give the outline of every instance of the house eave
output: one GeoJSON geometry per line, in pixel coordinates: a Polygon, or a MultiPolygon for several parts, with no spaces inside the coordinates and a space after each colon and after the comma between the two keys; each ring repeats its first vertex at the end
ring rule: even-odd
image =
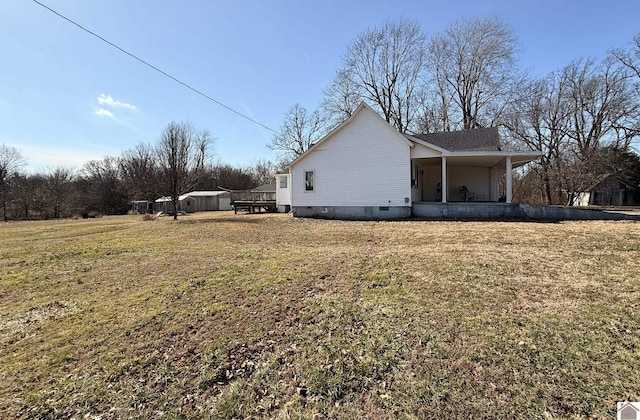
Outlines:
{"type": "Polygon", "coordinates": [[[543,152],[536,152],[492,151],[460,151],[452,152],[448,151],[437,156],[425,157],[418,157],[417,160],[430,160],[446,158],[448,166],[473,167],[506,168],[507,159],[510,158],[512,168],[522,166],[539,158],[543,152]]]}
{"type": "Polygon", "coordinates": [[[447,156],[500,156],[505,157],[509,156],[514,157],[531,157],[536,158],[543,155],[543,152],[539,151],[529,151],[525,152],[517,151],[457,151],[453,152],[451,151],[447,151],[442,155],[447,156]]]}

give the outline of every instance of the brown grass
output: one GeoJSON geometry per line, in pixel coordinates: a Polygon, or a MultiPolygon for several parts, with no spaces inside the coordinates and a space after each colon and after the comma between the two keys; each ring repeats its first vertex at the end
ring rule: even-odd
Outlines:
{"type": "Polygon", "coordinates": [[[461,222],[354,222],[295,219],[282,215],[240,215],[213,213],[187,216],[176,222],[163,218],[149,222],[133,216],[96,219],[2,224],[0,233],[0,418],[48,418],[98,416],[105,418],[354,418],[583,417],[610,418],[615,415],[615,401],[640,400],[640,322],[638,311],[640,260],[640,225],[630,222],[501,223],[461,222]]]}

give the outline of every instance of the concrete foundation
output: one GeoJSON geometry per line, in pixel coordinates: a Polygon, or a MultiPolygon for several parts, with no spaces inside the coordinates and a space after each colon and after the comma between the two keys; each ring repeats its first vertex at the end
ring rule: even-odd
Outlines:
{"type": "Polygon", "coordinates": [[[419,202],[413,205],[413,217],[432,219],[473,219],[484,220],[507,219],[521,219],[526,217],[521,208],[516,204],[494,203],[477,203],[473,202],[461,203],[425,203],[419,202]]]}
{"type": "Polygon", "coordinates": [[[640,214],[629,214],[622,211],[609,210],[605,209],[568,207],[558,206],[551,206],[524,204],[519,204],[520,207],[528,218],[538,220],[633,220],[640,221],[640,214]]]}
{"type": "Polygon", "coordinates": [[[356,220],[387,220],[413,218],[439,220],[533,220],[550,221],[573,220],[633,220],[640,221],[640,213],[632,214],[626,212],[601,209],[537,205],[476,202],[452,203],[415,202],[412,207],[406,206],[387,207],[377,206],[340,206],[328,207],[314,206],[310,207],[292,206],[294,217],[301,217],[356,220]]]}
{"type": "Polygon", "coordinates": [[[411,206],[337,206],[330,207],[310,206],[293,206],[292,208],[294,217],[307,217],[316,218],[337,219],[360,220],[376,220],[399,219],[411,218],[412,212],[411,206]]]}
{"type": "Polygon", "coordinates": [[[522,204],[490,203],[477,203],[473,202],[459,203],[430,203],[418,202],[413,205],[413,217],[429,219],[481,220],[542,220],[549,221],[572,220],[640,220],[640,216],[627,214],[620,212],[607,211],[602,209],[590,209],[571,207],[522,204]]]}

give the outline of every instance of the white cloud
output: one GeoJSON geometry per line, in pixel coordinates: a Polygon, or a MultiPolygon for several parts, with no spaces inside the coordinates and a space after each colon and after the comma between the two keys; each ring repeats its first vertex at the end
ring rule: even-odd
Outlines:
{"type": "Polygon", "coordinates": [[[105,106],[111,108],[122,108],[132,110],[137,110],[135,105],[122,102],[113,99],[111,95],[100,94],[98,98],[98,102],[101,106],[105,106]]]}
{"type": "Polygon", "coordinates": [[[99,116],[113,118],[111,119],[115,119],[115,118],[112,112],[106,109],[102,108],[99,109],[94,112],[94,113],[99,116]]]}

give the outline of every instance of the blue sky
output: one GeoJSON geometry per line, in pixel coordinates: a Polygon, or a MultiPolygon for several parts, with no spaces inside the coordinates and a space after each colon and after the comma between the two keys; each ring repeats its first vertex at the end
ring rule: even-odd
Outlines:
{"type": "MultiPolygon", "coordinates": [[[[629,47],[632,38],[640,32],[640,2],[636,0],[545,0],[443,1],[395,0],[389,1],[221,0],[41,0],[44,4],[206,94],[278,131],[289,108],[296,103],[315,110],[322,99],[322,90],[330,83],[348,44],[362,31],[396,18],[416,19],[428,35],[442,30],[457,19],[498,16],[513,27],[519,41],[521,66],[540,77],[579,58],[602,58],[611,47],[629,47]]],[[[49,12],[31,0],[2,0],[0,7],[0,48],[3,58],[0,68],[0,142],[18,148],[28,163],[27,171],[45,172],[58,166],[80,169],[86,161],[119,154],[141,142],[155,143],[162,129],[172,121],[188,121],[199,129],[207,129],[215,139],[215,159],[235,165],[249,164],[259,159],[276,159],[267,147],[272,133],[185,88],[49,12]]]]}

